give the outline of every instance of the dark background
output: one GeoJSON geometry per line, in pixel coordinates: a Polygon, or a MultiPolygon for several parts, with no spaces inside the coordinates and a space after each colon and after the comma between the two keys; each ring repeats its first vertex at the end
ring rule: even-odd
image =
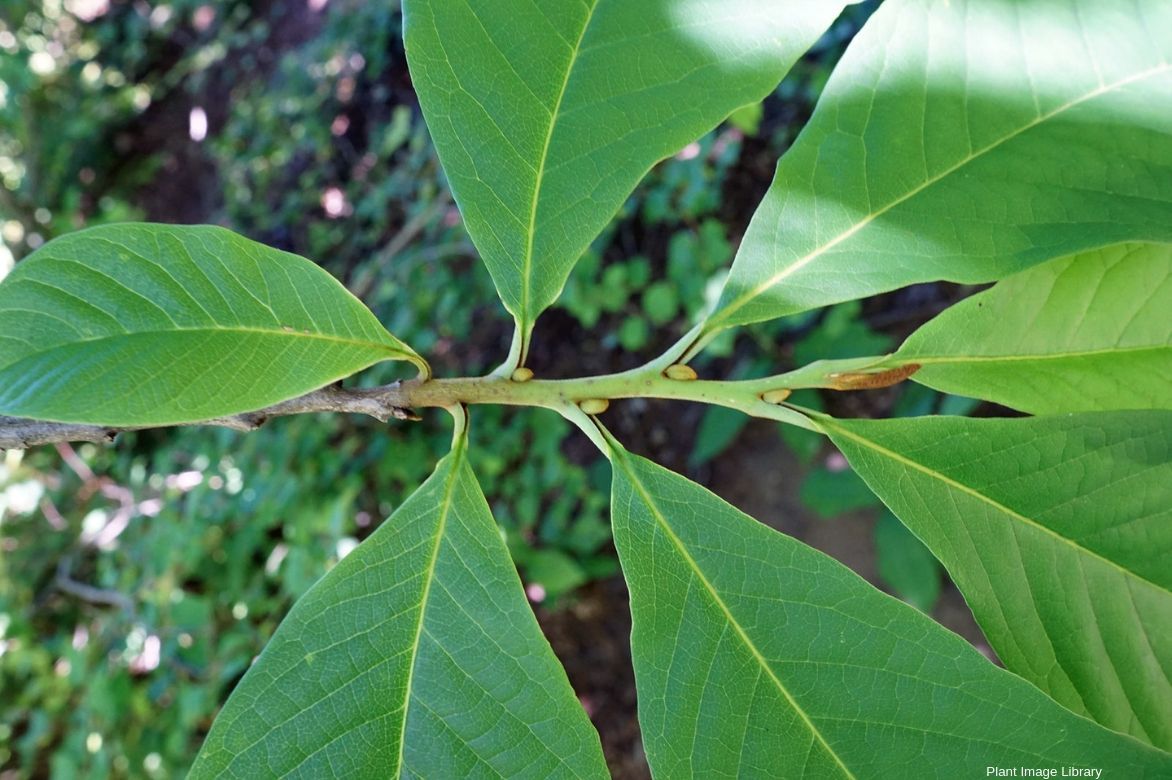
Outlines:
{"type": "MultiPolygon", "coordinates": [[[[422,121],[404,58],[396,3],[337,0],[120,2],[116,0],[0,0],[0,275],[46,240],[82,226],[131,219],[221,225],[323,264],[376,311],[388,328],[427,356],[440,376],[483,374],[504,359],[512,329],[452,205],[422,121]]],[[[425,478],[449,441],[448,421],[438,412],[415,424],[338,416],[278,419],[252,435],[198,428],[123,435],[115,447],[69,446],[0,454],[0,777],[173,777],[187,768],[221,703],[297,596],[368,534],[425,478]]],[[[540,377],[584,376],[635,367],[674,343],[717,288],[777,161],[802,127],[841,52],[876,3],[853,6],[772,95],[656,167],[578,265],[559,303],[539,321],[529,364],[540,377]]],[[[647,777],[636,721],[626,596],[610,540],[607,512],[608,469],[587,440],[550,412],[473,409],[473,462],[548,636],[599,731],[616,778],[647,777]]],[[[930,613],[986,650],[963,602],[923,547],[877,502],[836,451],[817,436],[725,410],[637,399],[612,405],[604,420],[631,449],[686,474],[758,519],[833,555],[876,584],[930,613]]],[[[703,376],[744,378],[782,372],[812,360],[884,353],[919,324],[972,290],[937,283],[760,325],[722,337],[694,364],[703,376]]],[[[906,385],[861,393],[805,394],[798,401],[845,416],[979,412],[973,402],[906,385]]],[[[354,381],[370,385],[396,377],[394,367],[373,369],[354,381]]]]}

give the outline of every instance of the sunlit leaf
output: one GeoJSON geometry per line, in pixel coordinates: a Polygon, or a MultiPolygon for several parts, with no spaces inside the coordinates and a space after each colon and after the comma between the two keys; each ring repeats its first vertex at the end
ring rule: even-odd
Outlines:
{"type": "Polygon", "coordinates": [[[1164,0],[1114,3],[1097,0],[1046,0],[1024,3],[1013,0],[887,0],[854,39],[829,82],[813,118],[780,163],[773,185],[752,221],[719,302],[706,327],[708,334],[729,326],[768,319],[928,280],[987,282],[1053,258],[1123,240],[1172,240],[1172,111],[1172,36],[1151,33],[1172,28],[1172,5],[1164,0]]]}
{"type": "Polygon", "coordinates": [[[537,315],[557,298],[574,263],[615,213],[654,163],[680,150],[738,108],[758,101],[773,89],[793,62],[817,39],[844,6],[842,0],[499,0],[481,4],[457,0],[404,0],[405,38],[414,85],[464,220],[522,334],[527,337],[537,315]]]}

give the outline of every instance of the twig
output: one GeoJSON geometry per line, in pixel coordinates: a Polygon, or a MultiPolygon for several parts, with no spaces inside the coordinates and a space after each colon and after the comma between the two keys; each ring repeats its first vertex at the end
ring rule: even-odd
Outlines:
{"type": "Polygon", "coordinates": [[[0,449],[20,449],[38,445],[62,442],[112,442],[119,431],[114,428],[81,424],[53,423],[4,416],[0,416],[0,449]]]}
{"type": "Polygon", "coordinates": [[[103,589],[73,580],[70,575],[68,559],[63,559],[59,564],[56,576],[53,581],[53,585],[59,590],[91,604],[119,607],[131,616],[136,614],[135,604],[131,598],[118,591],[103,589]]]}
{"type": "MultiPolygon", "coordinates": [[[[387,386],[365,389],[349,389],[332,386],[256,411],[187,424],[219,426],[241,431],[257,430],[269,418],[303,413],[328,412],[365,414],[384,422],[391,418],[402,419],[419,419],[410,409],[408,398],[399,382],[387,386]]],[[[109,443],[121,432],[160,426],[107,426],[51,422],[0,416],[0,449],[19,449],[46,444],[71,441],[109,443]]]]}
{"type": "Polygon", "coordinates": [[[57,508],[55,504],[47,497],[41,499],[40,506],[42,513],[46,520],[53,529],[57,531],[63,531],[68,527],[68,523],[57,508]]]}
{"type": "MultiPolygon", "coordinates": [[[[857,372],[871,369],[883,361],[882,357],[816,363],[812,368],[764,379],[724,381],[698,380],[692,371],[674,363],[681,349],[687,348],[688,340],[681,340],[673,350],[638,369],[602,376],[554,380],[500,376],[412,379],[370,389],[346,389],[334,385],[254,412],[182,424],[223,426],[243,431],[255,430],[270,417],[315,412],[355,413],[368,415],[384,422],[391,418],[417,420],[413,409],[482,404],[542,407],[563,413],[569,404],[597,405],[600,401],[630,398],[661,398],[714,404],[738,410],[748,415],[781,421],[812,430],[819,430],[804,414],[781,403],[792,389],[803,387],[835,387],[835,377],[826,375],[826,371],[836,371],[852,380],[857,372]]],[[[17,448],[64,440],[109,441],[121,431],[162,425],[125,427],[64,424],[0,417],[0,448],[17,448]]],[[[857,381],[870,381],[887,374],[868,374],[857,381]]]]}

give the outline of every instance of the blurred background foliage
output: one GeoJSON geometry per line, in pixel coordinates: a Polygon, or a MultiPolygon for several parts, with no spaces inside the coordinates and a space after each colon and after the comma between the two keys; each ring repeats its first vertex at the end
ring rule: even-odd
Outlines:
{"type": "MultiPolygon", "coordinates": [[[[404,60],[398,4],[342,0],[0,0],[0,276],[50,238],[84,226],[131,219],[218,223],[321,263],[373,308],[388,328],[427,355],[440,375],[483,373],[506,354],[511,329],[459,220],[422,121],[404,60]]],[[[190,763],[220,704],[296,598],[376,527],[422,481],[448,445],[448,421],[430,414],[422,423],[382,426],[366,419],[330,416],[279,419],[253,434],[195,428],[124,435],[116,447],[70,446],[0,453],[0,778],[178,777],[190,763]]],[[[773,94],[655,168],[578,265],[560,301],[539,325],[530,363],[540,376],[582,375],[632,368],[667,347],[713,297],[777,159],[800,130],[842,49],[876,3],[854,5],[773,94]]],[[[644,777],[625,642],[629,624],[607,519],[608,468],[562,419],[545,412],[476,408],[473,463],[544,626],[603,737],[616,777],[644,777]]],[[[818,436],[718,409],[635,401],[617,405],[608,418],[633,448],[690,475],[755,515],[836,555],[888,590],[977,639],[935,561],[818,436]]],[[[744,378],[774,373],[817,359],[880,353],[967,290],[927,285],[726,334],[695,364],[702,374],[744,378]]],[[[868,394],[799,394],[804,405],[855,415],[969,413],[974,404],[909,385],[868,394]]],[[[395,378],[394,366],[370,370],[355,382],[376,384],[395,378]]]]}

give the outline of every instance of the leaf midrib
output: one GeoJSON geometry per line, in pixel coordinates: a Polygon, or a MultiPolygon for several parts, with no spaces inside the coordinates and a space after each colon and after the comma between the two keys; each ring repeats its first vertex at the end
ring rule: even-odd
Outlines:
{"type": "MultiPolygon", "coordinates": [[[[423,621],[423,612],[426,605],[427,590],[430,586],[430,579],[425,579],[425,590],[420,602],[421,606],[421,613],[416,635],[416,641],[412,651],[412,658],[408,677],[403,710],[402,729],[400,748],[402,748],[403,735],[406,731],[407,709],[410,698],[410,688],[414,667],[420,629],[423,621]]],[[[236,752],[233,757],[234,761],[250,751],[266,739],[268,735],[290,722],[294,718],[306,711],[302,710],[272,726],[263,734],[236,752]]],[[[444,499],[441,503],[440,529],[436,539],[442,539],[443,529],[446,525],[447,514],[450,509],[455,482],[455,473],[452,471],[452,478],[445,488],[444,499]]],[[[350,731],[355,730],[351,728],[336,734],[324,745],[316,749],[311,756],[333,743],[350,731]]],[[[438,542],[437,547],[433,549],[432,565],[429,571],[434,572],[434,564],[438,557],[438,542]]],[[[293,671],[291,668],[278,677],[275,682],[278,682],[293,671]]],[[[402,762],[402,749],[400,749],[400,767],[396,771],[394,776],[398,777],[402,762]]],[[[383,659],[380,664],[385,663],[390,659],[383,659]]],[[[296,766],[301,766],[306,759],[296,766]]],[[[462,447],[459,454],[463,453],[462,447]]],[[[319,648],[316,652],[322,652],[319,648]]]]}
{"type": "Polygon", "coordinates": [[[549,152],[563,101],[567,92],[571,76],[577,63],[587,31],[594,18],[594,14],[599,4],[599,0],[592,0],[578,38],[572,49],[561,87],[551,113],[550,121],[537,166],[526,240],[526,247],[522,265],[522,293],[520,317],[524,328],[528,327],[530,320],[530,305],[532,282],[532,271],[538,209],[543,185],[549,152]]]}
{"type": "Polygon", "coordinates": [[[980,491],[913,459],[891,450],[867,438],[835,424],[831,417],[819,417],[820,424],[833,429],[850,439],[896,462],[914,469],[956,490],[972,497],[1010,518],[1018,520],[1026,526],[1036,529],[1073,549],[1076,553],[1101,562],[1128,578],[1152,587],[1163,593],[1172,595],[1172,591],[1135,572],[1124,567],[1115,561],[1050,528],[1042,523],[1007,506],[980,491]]]}
{"type": "Polygon", "coordinates": [[[792,709],[801,719],[813,737],[851,780],[858,780],[833,749],[805,711],[778,677],[762,653],[756,646],[721,597],[715,587],[707,578],[680,538],[673,531],[651,495],[627,461],[625,453],[615,451],[615,461],[622,468],[659,525],[697,578],[703,585],[714,602],[724,615],[726,620],[792,709]]]}
{"type": "Polygon", "coordinates": [[[452,454],[452,461],[439,510],[439,517],[435,533],[435,540],[424,575],[424,582],[420,600],[419,615],[411,648],[411,656],[404,688],[403,712],[396,769],[390,776],[394,778],[400,777],[403,765],[410,707],[412,698],[414,674],[417,664],[431,587],[435,579],[437,565],[449,514],[452,506],[455,489],[464,452],[463,442],[461,440],[452,454]]]}
{"type": "Polygon", "coordinates": [[[714,331],[734,313],[835,246],[850,238],[878,218],[979,158],[1028,131],[1081,104],[1131,84],[1172,70],[1172,64],[1162,64],[1099,87],[1089,92],[1036,117],[1028,123],[968,155],[934,176],[928,178],[920,184],[876,211],[869,213],[852,227],[793,262],[735,300],[710,320],[706,330],[714,331]]]}
{"type": "Polygon", "coordinates": [[[173,328],[169,329],[136,331],[84,339],[75,339],[30,351],[12,362],[0,365],[0,371],[31,357],[47,354],[79,345],[93,345],[107,341],[115,341],[140,336],[164,336],[180,333],[197,333],[214,335],[223,334],[258,334],[268,336],[279,336],[285,338],[324,341],[329,343],[375,349],[395,354],[403,352],[398,346],[385,342],[364,341],[320,333],[305,333],[297,330],[273,329],[233,326],[227,327],[173,328]]]}
{"type": "Polygon", "coordinates": [[[940,354],[919,356],[915,354],[901,355],[898,351],[895,356],[902,359],[904,363],[918,363],[923,366],[959,363],[1020,362],[1037,362],[1117,355],[1132,355],[1145,352],[1160,352],[1172,350],[1172,345],[1163,344],[1137,347],[1095,349],[1080,351],[1053,353],[1028,353],[1001,355],[954,355],[940,354]]]}

